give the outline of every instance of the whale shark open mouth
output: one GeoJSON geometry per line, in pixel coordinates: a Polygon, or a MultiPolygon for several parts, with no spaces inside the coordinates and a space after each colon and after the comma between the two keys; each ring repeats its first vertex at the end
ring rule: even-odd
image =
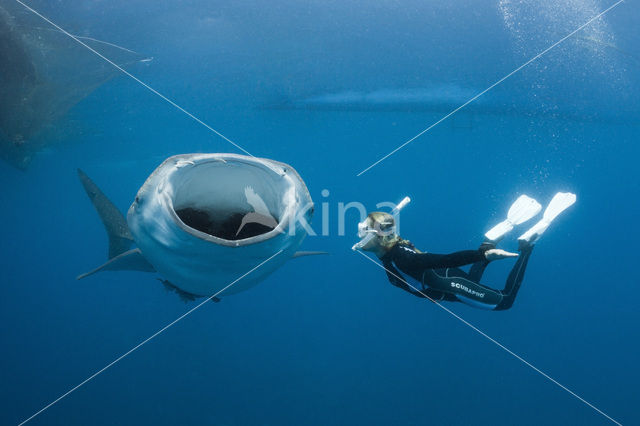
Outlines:
{"type": "Polygon", "coordinates": [[[220,216],[201,209],[187,207],[175,211],[181,220],[188,226],[204,233],[228,240],[233,240],[249,238],[272,231],[275,228],[258,222],[252,222],[242,227],[242,219],[246,214],[234,212],[227,216],[220,216]]]}
{"type": "Polygon", "coordinates": [[[173,193],[172,202],[174,211],[183,224],[190,228],[224,240],[240,240],[254,237],[274,231],[281,222],[287,206],[287,199],[284,195],[288,193],[290,182],[270,168],[260,163],[233,160],[219,161],[214,160],[185,166],[176,171],[172,178],[173,193]]]}
{"type": "Polygon", "coordinates": [[[296,251],[304,239],[312,230],[309,224],[313,214],[313,203],[306,185],[294,168],[278,161],[228,153],[196,153],[178,155],[168,158],[155,169],[140,188],[127,213],[126,219],[91,180],[82,171],[78,172],[82,184],[104,223],[109,239],[109,260],[99,267],[79,276],[83,278],[96,272],[108,270],[133,270],[159,273],[167,286],[195,296],[209,296],[220,293],[226,295],[243,291],[255,285],[291,258],[317,253],[296,251]]]}

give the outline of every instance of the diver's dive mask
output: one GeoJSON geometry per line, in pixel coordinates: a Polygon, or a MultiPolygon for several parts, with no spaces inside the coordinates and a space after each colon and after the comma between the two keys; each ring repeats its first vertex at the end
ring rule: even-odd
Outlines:
{"type": "Polygon", "coordinates": [[[383,237],[395,235],[396,229],[394,216],[405,206],[410,202],[410,197],[406,197],[392,210],[391,214],[380,212],[373,212],[368,215],[366,219],[358,224],[358,237],[361,238],[361,241],[352,246],[352,250],[358,250],[363,248],[376,237],[383,237]]]}

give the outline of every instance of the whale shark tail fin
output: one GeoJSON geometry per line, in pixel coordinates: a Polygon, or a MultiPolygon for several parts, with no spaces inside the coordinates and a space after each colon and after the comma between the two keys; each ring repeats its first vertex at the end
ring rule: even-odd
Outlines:
{"type": "Polygon", "coordinates": [[[78,176],[88,196],[96,210],[103,224],[108,235],[109,243],[108,258],[111,259],[129,250],[133,242],[133,238],[128,227],[126,220],[122,214],[117,208],[104,194],[99,188],[82,170],[78,169],[78,176]]]}

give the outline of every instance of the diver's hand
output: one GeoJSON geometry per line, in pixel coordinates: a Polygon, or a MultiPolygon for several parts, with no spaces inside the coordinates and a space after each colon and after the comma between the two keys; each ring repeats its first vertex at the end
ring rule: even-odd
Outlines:
{"type": "Polygon", "coordinates": [[[486,259],[490,261],[502,259],[512,257],[516,257],[519,255],[516,253],[508,252],[504,250],[500,249],[490,249],[484,252],[484,254],[486,259]]]}

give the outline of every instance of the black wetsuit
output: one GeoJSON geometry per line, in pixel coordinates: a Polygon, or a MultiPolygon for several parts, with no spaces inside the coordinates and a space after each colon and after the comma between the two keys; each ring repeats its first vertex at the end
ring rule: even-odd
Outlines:
{"type": "Polygon", "coordinates": [[[522,282],[527,264],[533,248],[533,245],[523,245],[520,249],[520,255],[509,275],[503,290],[494,289],[483,285],[479,282],[486,267],[489,263],[484,254],[486,250],[493,248],[491,244],[485,243],[477,250],[468,250],[445,254],[419,253],[412,244],[398,243],[381,258],[390,282],[394,285],[418,297],[428,298],[434,301],[459,301],[475,307],[493,310],[505,310],[511,307],[522,282]],[[411,287],[400,273],[398,269],[419,282],[418,287],[411,287]],[[472,263],[471,269],[468,273],[458,268],[472,263]]]}

